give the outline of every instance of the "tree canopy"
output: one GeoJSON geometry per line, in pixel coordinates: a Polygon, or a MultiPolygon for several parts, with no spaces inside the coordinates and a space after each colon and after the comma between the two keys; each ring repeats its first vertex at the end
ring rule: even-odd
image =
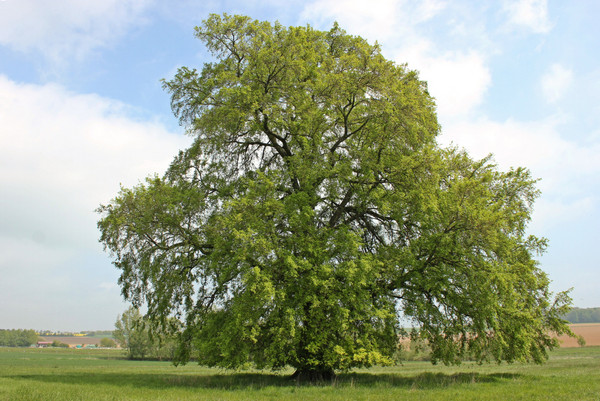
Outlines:
{"type": "Polygon", "coordinates": [[[440,147],[435,140],[440,131],[433,100],[418,73],[384,58],[379,47],[345,32],[336,25],[326,32],[307,27],[286,27],[241,16],[211,15],[195,32],[216,59],[199,70],[183,67],[163,86],[171,94],[173,111],[195,141],[176,156],[167,172],[133,188],[124,188],[109,204],[99,207],[101,240],[114,257],[123,295],[137,305],[146,304],[148,317],[167,326],[171,316],[182,322],[178,360],[185,362],[192,355],[204,364],[231,368],[251,365],[276,369],[289,365],[307,377],[327,377],[336,370],[393,363],[403,318],[419,328],[410,334],[429,342],[434,362],[455,363],[468,356],[483,360],[540,362],[557,343],[550,335],[569,331],[562,317],[571,301],[565,292],[552,296],[548,279],[534,257],[546,247],[546,240],[527,235],[526,229],[538,191],[528,169],[497,170],[490,157],[475,161],[460,149],[440,147]]]}

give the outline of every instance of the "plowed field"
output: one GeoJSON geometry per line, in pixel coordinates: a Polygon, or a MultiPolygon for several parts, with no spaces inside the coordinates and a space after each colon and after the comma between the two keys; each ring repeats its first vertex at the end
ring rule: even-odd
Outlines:
{"type": "MultiPolygon", "coordinates": [[[[574,324],[570,326],[574,333],[581,336],[585,339],[587,346],[596,346],[600,345],[600,323],[587,323],[583,324],[574,324]]],[[[566,336],[562,336],[558,338],[561,340],[561,347],[567,348],[572,347],[578,347],[577,339],[566,336]]]]}
{"type": "Polygon", "coordinates": [[[84,345],[99,345],[101,338],[90,337],[82,336],[84,337],[66,336],[49,336],[47,337],[41,337],[42,341],[46,341],[50,342],[55,341],[70,345],[77,345],[75,344],[84,345]]]}

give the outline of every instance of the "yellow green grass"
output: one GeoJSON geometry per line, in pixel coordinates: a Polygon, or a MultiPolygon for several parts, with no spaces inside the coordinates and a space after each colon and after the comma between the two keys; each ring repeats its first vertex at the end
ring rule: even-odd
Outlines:
{"type": "Polygon", "coordinates": [[[450,399],[473,400],[600,400],[600,346],[557,350],[552,353],[549,361],[542,366],[522,364],[482,365],[465,363],[457,367],[433,366],[427,362],[407,362],[403,366],[367,369],[339,375],[335,381],[317,384],[298,383],[288,378],[291,371],[274,374],[270,372],[235,372],[204,368],[194,364],[176,367],[167,362],[130,361],[123,359],[122,351],[106,350],[30,349],[0,348],[0,400],[207,400],[389,400],[446,400],[450,399]]]}

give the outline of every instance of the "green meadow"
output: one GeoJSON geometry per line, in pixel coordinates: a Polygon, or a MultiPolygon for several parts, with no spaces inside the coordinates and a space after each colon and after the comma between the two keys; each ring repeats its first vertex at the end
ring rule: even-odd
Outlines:
{"type": "Polygon", "coordinates": [[[193,364],[175,367],[170,362],[125,360],[122,351],[110,350],[34,349],[0,348],[0,400],[181,400],[405,400],[575,400],[600,400],[600,347],[563,348],[553,352],[548,362],[542,365],[518,364],[499,364],[479,365],[467,362],[459,366],[434,366],[427,362],[407,362],[400,366],[357,370],[350,373],[340,374],[334,381],[315,384],[299,383],[289,379],[290,371],[278,373],[255,371],[228,371],[206,368],[193,364]]]}

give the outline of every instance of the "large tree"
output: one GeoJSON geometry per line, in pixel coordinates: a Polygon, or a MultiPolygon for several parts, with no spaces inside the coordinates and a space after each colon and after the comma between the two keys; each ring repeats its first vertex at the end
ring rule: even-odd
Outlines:
{"type": "Polygon", "coordinates": [[[564,292],[553,298],[548,288],[549,280],[533,257],[545,248],[545,240],[525,234],[537,191],[528,170],[521,168],[500,172],[489,159],[473,160],[462,150],[441,147],[435,142],[439,131],[434,102],[417,73],[384,58],[378,46],[346,33],[336,25],[327,33],[307,27],[286,27],[241,16],[211,15],[195,32],[217,59],[198,70],[184,67],[163,86],[171,93],[173,110],[195,141],[177,156],[163,177],[154,177],[133,188],[125,188],[108,204],[100,207],[101,240],[114,257],[124,296],[136,305],[147,305],[147,317],[166,324],[172,316],[183,322],[178,360],[185,361],[193,354],[203,364],[233,368],[249,364],[276,369],[291,364],[302,377],[327,378],[336,370],[392,363],[401,331],[399,319],[407,319],[419,328],[411,333],[429,342],[434,360],[453,364],[468,355],[481,360],[543,360],[556,344],[550,334],[569,332],[562,317],[570,301],[564,292]]]}

